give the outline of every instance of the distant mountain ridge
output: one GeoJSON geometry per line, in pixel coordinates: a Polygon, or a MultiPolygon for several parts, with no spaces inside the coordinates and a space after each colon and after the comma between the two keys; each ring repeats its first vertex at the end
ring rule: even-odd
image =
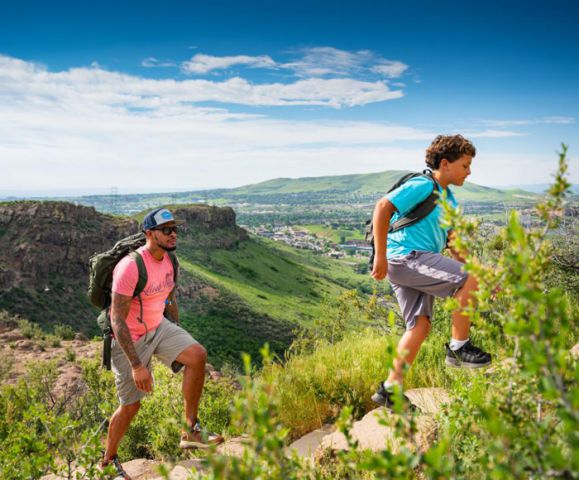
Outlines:
{"type": "MultiPolygon", "coordinates": [[[[342,193],[362,195],[383,194],[401,177],[410,172],[406,170],[391,170],[382,172],[365,174],[354,174],[337,176],[307,177],[293,179],[289,178],[278,178],[229,190],[222,192],[231,195],[264,195],[285,194],[318,193],[326,192],[330,193],[342,193]]],[[[536,198],[536,194],[519,189],[511,190],[504,190],[488,187],[466,182],[463,187],[451,187],[459,200],[485,202],[510,200],[527,196],[530,200],[536,198]]]]}
{"type": "MultiPolygon", "coordinates": [[[[213,203],[217,205],[228,205],[234,203],[284,203],[284,199],[289,198],[292,204],[299,204],[303,196],[314,195],[314,198],[303,198],[303,204],[317,204],[318,200],[328,200],[332,203],[351,203],[354,198],[366,203],[371,203],[381,196],[403,175],[410,172],[406,170],[390,170],[376,173],[294,178],[278,178],[234,188],[225,188],[170,192],[146,193],[139,194],[87,195],[57,199],[95,207],[100,211],[131,214],[159,204],[178,203],[213,203]],[[119,211],[114,209],[114,198],[124,205],[119,211]]],[[[451,187],[460,202],[470,202],[483,203],[532,201],[539,197],[538,193],[519,189],[504,189],[487,187],[467,182],[462,188],[451,187]]]]}

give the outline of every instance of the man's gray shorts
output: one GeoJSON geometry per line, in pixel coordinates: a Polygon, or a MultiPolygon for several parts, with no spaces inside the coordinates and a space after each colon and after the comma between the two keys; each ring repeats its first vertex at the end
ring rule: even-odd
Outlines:
{"type": "MultiPolygon", "coordinates": [[[[187,331],[175,324],[164,318],[156,330],[141,337],[138,341],[134,343],[135,349],[142,363],[150,370],[153,355],[170,368],[180,353],[190,346],[197,343],[187,331]]],[[[137,389],[133,379],[131,366],[125,354],[114,339],[112,345],[112,369],[114,373],[118,397],[122,405],[127,405],[140,401],[146,393],[137,389]]]]}
{"type": "Polygon", "coordinates": [[[453,296],[466,282],[468,275],[463,269],[463,263],[437,253],[421,251],[413,251],[408,255],[399,257],[388,260],[388,273],[387,277],[391,283],[401,309],[408,331],[416,325],[416,316],[422,316],[432,317],[434,297],[446,297],[453,296]]]}

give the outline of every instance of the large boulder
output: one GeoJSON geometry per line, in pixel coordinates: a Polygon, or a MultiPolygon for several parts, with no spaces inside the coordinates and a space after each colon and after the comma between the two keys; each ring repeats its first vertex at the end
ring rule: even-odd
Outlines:
{"type": "MultiPolygon", "coordinates": [[[[412,449],[417,448],[421,451],[427,451],[435,437],[436,430],[435,415],[440,409],[441,405],[449,400],[448,394],[444,389],[436,388],[420,388],[404,392],[410,401],[417,407],[420,413],[417,418],[417,433],[412,444],[405,445],[412,449]]],[[[383,408],[378,408],[365,415],[361,420],[354,423],[350,432],[353,439],[358,442],[360,448],[375,451],[387,450],[398,451],[402,445],[401,439],[395,436],[394,428],[388,425],[387,417],[392,414],[383,408]]],[[[335,451],[348,449],[347,439],[340,431],[324,436],[314,456],[319,459],[323,458],[327,450],[335,451]]]]}
{"type": "Polygon", "coordinates": [[[289,455],[296,454],[302,458],[313,458],[317,449],[321,444],[324,438],[335,431],[335,425],[325,425],[320,428],[313,431],[307,434],[295,441],[286,448],[286,453],[289,455]]]}

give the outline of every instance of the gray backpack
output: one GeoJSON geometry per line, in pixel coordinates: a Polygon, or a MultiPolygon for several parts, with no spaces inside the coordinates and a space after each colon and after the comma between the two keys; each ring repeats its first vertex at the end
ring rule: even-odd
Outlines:
{"type": "MultiPolygon", "coordinates": [[[[142,305],[141,294],[146,285],[148,277],[145,265],[142,256],[136,250],[147,243],[144,233],[139,233],[120,240],[108,251],[92,255],[89,260],[89,277],[88,296],[91,303],[101,309],[97,322],[103,334],[103,355],[102,366],[109,370],[111,366],[111,357],[112,331],[110,316],[111,294],[113,270],[120,260],[128,255],[136,261],[139,277],[133,296],[139,299],[140,307],[140,314],[138,318],[142,323],[142,305]]],[[[175,284],[177,279],[179,264],[174,252],[168,252],[173,265],[175,284]]]]}

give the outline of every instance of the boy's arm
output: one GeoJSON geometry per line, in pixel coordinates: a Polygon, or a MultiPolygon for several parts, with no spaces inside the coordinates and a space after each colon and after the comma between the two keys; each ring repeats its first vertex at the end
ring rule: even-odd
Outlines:
{"type": "Polygon", "coordinates": [[[386,198],[383,198],[377,202],[374,210],[373,219],[373,229],[375,253],[374,263],[371,275],[375,280],[381,280],[385,278],[387,274],[387,270],[388,266],[386,258],[386,251],[387,237],[391,216],[396,211],[396,207],[386,198]]]}
{"type": "Polygon", "coordinates": [[[456,235],[453,229],[448,232],[447,247],[452,257],[456,260],[462,263],[466,263],[465,259],[459,254],[459,252],[454,249],[452,245],[456,235]]]}

